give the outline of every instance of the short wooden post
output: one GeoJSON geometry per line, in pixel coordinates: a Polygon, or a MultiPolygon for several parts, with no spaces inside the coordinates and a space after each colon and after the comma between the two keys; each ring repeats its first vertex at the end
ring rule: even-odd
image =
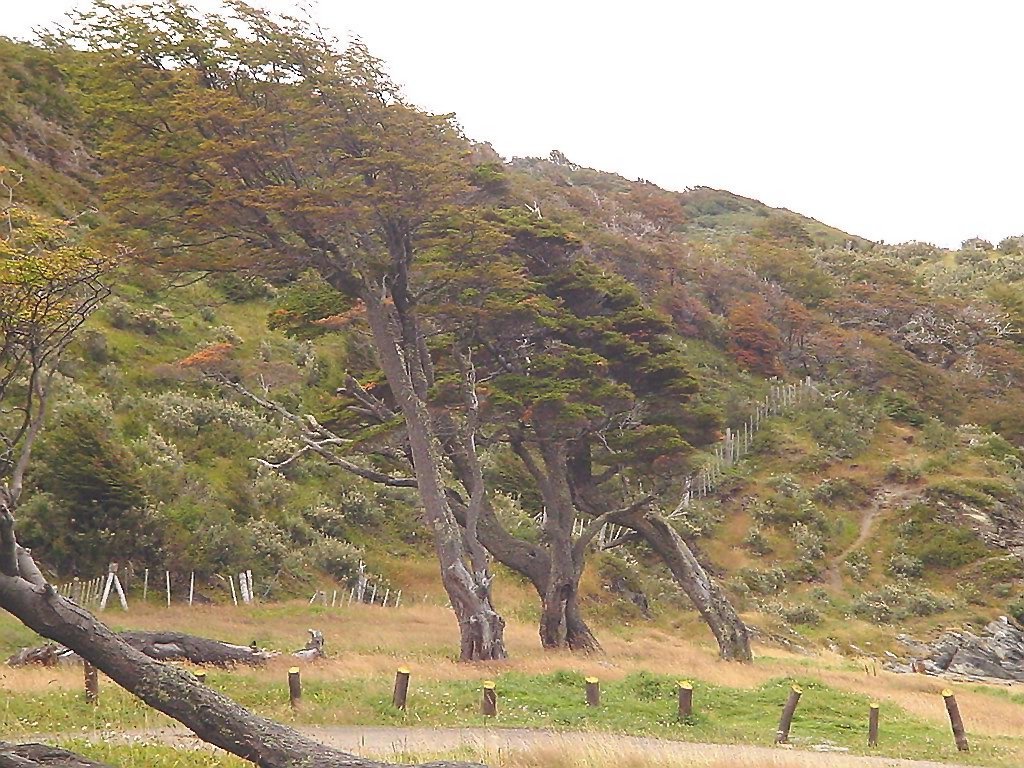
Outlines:
{"type": "Polygon", "coordinates": [[[945,688],[942,692],[958,752],[959,751],[969,752],[969,746],[963,723],[953,691],[945,688]]]}
{"type": "Polygon", "coordinates": [[[238,605],[237,595],[234,583],[234,579],[232,574],[229,574],[229,584],[231,592],[234,607],[238,605]]]}
{"type": "Polygon", "coordinates": [[[88,704],[97,705],[99,697],[99,689],[98,674],[96,669],[93,665],[86,661],[84,666],[85,699],[88,704]]]}
{"type": "Polygon", "coordinates": [[[497,715],[497,704],[496,685],[494,681],[484,681],[482,688],[482,698],[481,711],[484,716],[493,717],[497,715]]]}
{"type": "Polygon", "coordinates": [[[684,719],[689,718],[692,714],[692,705],[693,687],[691,682],[687,681],[680,681],[678,684],[678,715],[679,719],[684,719]]]}
{"type": "Polygon", "coordinates": [[[194,674],[199,682],[205,684],[207,675],[205,671],[198,671],[194,674]]]}
{"type": "Polygon", "coordinates": [[[600,707],[600,686],[598,678],[594,677],[588,677],[585,679],[586,687],[586,702],[589,707],[600,707]]]}
{"type": "Polygon", "coordinates": [[[410,670],[404,667],[397,670],[393,694],[393,706],[399,709],[405,710],[406,706],[410,677],[410,670]]]}
{"type": "Polygon", "coordinates": [[[784,744],[788,743],[789,733],[793,717],[802,693],[801,688],[794,684],[791,688],[788,699],[783,710],[775,740],[776,744],[784,744]]]}
{"type": "Polygon", "coordinates": [[[147,600],[148,594],[149,568],[144,569],[144,585],[143,598],[144,604],[147,600]]]}
{"type": "Polygon", "coordinates": [[[878,743],[879,717],[879,703],[871,703],[869,709],[868,747],[876,747],[878,743]]]}
{"type": "Polygon", "coordinates": [[[190,607],[193,605],[194,592],[195,582],[195,574],[193,570],[190,575],[190,579],[189,596],[188,603],[190,607]]]}
{"type": "Polygon", "coordinates": [[[291,667],[288,672],[288,680],[290,704],[293,708],[297,707],[301,699],[301,688],[300,671],[298,667],[291,667]]]}
{"type": "Polygon", "coordinates": [[[169,608],[171,604],[171,583],[170,578],[169,571],[165,571],[166,589],[166,599],[167,607],[169,608]]]}

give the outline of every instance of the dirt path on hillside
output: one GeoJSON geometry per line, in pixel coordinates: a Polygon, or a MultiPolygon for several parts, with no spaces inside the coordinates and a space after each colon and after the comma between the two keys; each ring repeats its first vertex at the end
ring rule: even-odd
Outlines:
{"type": "MultiPolygon", "coordinates": [[[[802,743],[789,747],[778,747],[692,743],[644,737],[599,733],[562,732],[533,729],[393,727],[385,726],[301,726],[296,729],[313,739],[342,750],[391,761],[404,761],[419,756],[429,756],[468,750],[484,759],[502,752],[522,752],[569,756],[629,756],[631,766],[642,755],[660,766],[670,759],[697,768],[966,768],[958,764],[845,754],[826,744],[802,743]]],[[[213,749],[183,729],[165,728],[119,732],[74,733],[74,737],[107,742],[156,743],[182,748],[213,749]]]]}
{"type": "Polygon", "coordinates": [[[902,485],[879,490],[874,496],[862,516],[857,537],[852,543],[836,556],[830,559],[828,567],[823,577],[830,586],[837,590],[842,590],[842,580],[841,569],[847,557],[867,542],[873,531],[875,522],[881,514],[898,506],[918,493],[913,489],[902,485]]]}

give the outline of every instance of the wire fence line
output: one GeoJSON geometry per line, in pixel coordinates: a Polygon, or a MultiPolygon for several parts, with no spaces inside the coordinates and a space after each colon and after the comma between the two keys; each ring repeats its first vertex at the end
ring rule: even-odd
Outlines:
{"type": "MultiPolygon", "coordinates": [[[[739,428],[726,428],[724,437],[712,447],[710,459],[696,472],[685,480],[683,493],[676,507],[666,516],[670,519],[682,517],[691,506],[713,494],[728,471],[752,451],[755,437],[767,419],[781,415],[811,402],[824,402],[824,394],[815,382],[809,376],[797,383],[780,383],[772,385],[762,401],[758,402],[739,428]]],[[[629,533],[628,529],[613,523],[606,523],[594,539],[594,546],[602,550],[614,542],[619,542],[629,533]]],[[[587,518],[575,518],[571,535],[576,538],[582,535],[589,521],[587,518]]],[[[539,526],[545,523],[545,512],[535,518],[539,526]]]]}

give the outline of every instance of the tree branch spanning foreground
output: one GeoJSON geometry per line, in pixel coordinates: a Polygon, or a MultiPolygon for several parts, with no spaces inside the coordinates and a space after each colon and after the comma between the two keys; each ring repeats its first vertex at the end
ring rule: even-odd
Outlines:
{"type": "MultiPolygon", "coordinates": [[[[127,643],[83,608],[58,594],[44,579],[27,551],[16,543],[13,516],[3,507],[0,511],[0,606],[37,633],[69,648],[147,704],[183,724],[203,740],[264,768],[382,768],[385,764],[329,748],[283,725],[253,714],[227,697],[200,683],[191,672],[155,661],[127,643]]],[[[465,768],[469,763],[429,763],[432,768],[465,768]]]]}
{"type": "Polygon", "coordinates": [[[109,765],[93,761],[65,750],[37,743],[19,744],[21,745],[0,742],[0,768],[111,768],[109,765]]]}

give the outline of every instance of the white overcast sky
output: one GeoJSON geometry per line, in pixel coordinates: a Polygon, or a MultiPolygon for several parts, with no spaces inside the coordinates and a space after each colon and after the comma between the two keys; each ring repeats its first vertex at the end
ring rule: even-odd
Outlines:
{"type": "MultiPolygon", "coordinates": [[[[859,235],[889,242],[924,240],[950,247],[973,235],[993,240],[1024,233],[1024,163],[1021,88],[1024,3],[1016,0],[858,0],[680,0],[615,2],[564,0],[320,0],[312,15],[342,39],[356,33],[385,61],[412,101],[434,112],[456,112],[469,137],[490,141],[503,156],[544,155],[556,147],[575,162],[680,190],[697,184],[721,188],[800,212],[859,235]]],[[[0,0],[0,36],[29,37],[32,28],[61,18],[75,0],[0,0]]],[[[299,4],[285,0],[254,0],[269,9],[294,11],[299,4]]]]}

